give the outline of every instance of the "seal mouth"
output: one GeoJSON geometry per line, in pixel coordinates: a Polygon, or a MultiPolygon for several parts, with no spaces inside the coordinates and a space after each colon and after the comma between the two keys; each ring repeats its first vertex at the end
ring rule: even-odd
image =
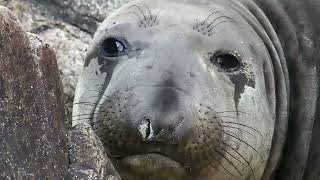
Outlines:
{"type": "Polygon", "coordinates": [[[140,165],[140,166],[144,164],[152,163],[155,165],[156,163],[158,167],[166,166],[169,167],[176,167],[183,168],[182,164],[168,156],[161,153],[155,152],[149,152],[151,153],[138,154],[128,155],[120,157],[113,157],[112,159],[115,161],[125,163],[125,164],[140,165]],[[133,160],[135,164],[132,164],[133,160]]]}
{"type": "Polygon", "coordinates": [[[121,154],[113,153],[109,152],[108,155],[113,161],[129,165],[137,165],[141,166],[149,164],[153,165],[157,165],[158,168],[163,167],[175,167],[184,168],[184,166],[181,160],[182,159],[179,159],[177,154],[175,155],[174,151],[169,151],[169,149],[172,150],[172,147],[166,147],[155,146],[157,147],[143,146],[142,144],[144,151],[134,151],[134,149],[131,149],[132,153],[119,153],[121,154]]]}
{"type": "Polygon", "coordinates": [[[123,177],[144,177],[157,176],[157,179],[166,179],[170,177],[171,180],[174,176],[174,179],[185,179],[187,173],[186,169],[182,164],[171,158],[166,155],[156,152],[150,152],[152,153],[137,154],[125,156],[120,157],[112,158],[111,159],[120,173],[125,175],[123,177]]]}

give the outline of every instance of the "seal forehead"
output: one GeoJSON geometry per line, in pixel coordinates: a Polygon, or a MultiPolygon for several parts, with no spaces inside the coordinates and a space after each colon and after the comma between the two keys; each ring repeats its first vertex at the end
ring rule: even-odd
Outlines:
{"type": "MultiPolygon", "coordinates": [[[[154,4],[139,3],[139,1],[127,5],[110,18],[103,23],[96,35],[97,41],[101,41],[108,34],[116,34],[127,38],[139,43],[152,44],[151,40],[158,36],[157,40],[162,41],[170,40],[169,32],[171,28],[174,36],[176,47],[179,47],[177,43],[192,44],[193,48],[197,48],[203,52],[215,50],[224,49],[231,51],[238,51],[242,58],[252,59],[252,57],[244,56],[248,52],[255,52],[250,41],[255,38],[245,38],[252,34],[246,29],[239,28],[246,23],[241,17],[236,15],[232,10],[226,9],[226,5],[220,2],[219,4],[211,3],[205,9],[203,5],[195,6],[193,3],[185,4],[181,1],[170,2],[170,7],[163,5],[166,3],[160,3],[156,0],[154,4]],[[183,8],[187,13],[182,15],[175,12],[178,8],[183,8]],[[179,40],[187,38],[189,42],[185,43],[179,40]],[[204,37],[200,39],[195,33],[204,37]],[[245,40],[248,45],[243,45],[245,40]]],[[[251,62],[248,62],[245,70],[237,75],[233,75],[229,78],[235,87],[234,101],[237,106],[242,93],[244,93],[245,86],[255,87],[254,77],[251,62]]],[[[138,49],[144,49],[139,44],[138,49]]],[[[180,61],[181,58],[177,58],[176,61],[180,61]]],[[[260,59],[253,59],[259,62],[260,59]]]]}
{"type": "MultiPolygon", "coordinates": [[[[241,17],[240,19],[221,5],[213,4],[208,7],[204,8],[200,6],[195,6],[191,4],[184,4],[179,1],[170,2],[170,6],[164,6],[162,2],[158,5],[156,0],[154,4],[148,4],[144,3],[140,4],[137,2],[133,4],[129,4],[122,8],[109,18],[103,22],[98,31],[96,32],[94,40],[96,46],[109,34],[122,36],[128,39],[133,38],[140,40],[145,39],[149,42],[153,40],[152,37],[158,36],[171,30],[174,31],[175,39],[177,39],[179,35],[183,36],[192,40],[198,41],[198,43],[191,43],[194,44],[199,44],[202,38],[194,37],[196,38],[191,39],[194,35],[195,31],[205,36],[211,36],[218,33],[227,34],[239,34],[241,30],[238,25],[243,23],[241,17]],[[177,14],[176,10],[182,8],[189,13],[177,14]],[[218,29],[223,24],[223,28],[218,29]]],[[[222,37],[220,35],[210,39],[215,40],[220,37],[224,42],[226,37],[222,37]]]]}
{"type": "Polygon", "coordinates": [[[136,24],[143,28],[152,27],[159,25],[165,28],[174,25],[193,25],[197,19],[201,19],[206,17],[206,16],[214,11],[219,11],[220,15],[223,14],[229,16],[231,16],[232,9],[227,9],[225,4],[220,2],[218,3],[199,4],[195,5],[192,1],[167,1],[167,4],[161,1],[155,0],[157,1],[150,1],[146,2],[142,1],[134,1],[125,6],[121,8],[103,22],[99,29],[106,29],[116,22],[136,22],[136,24]],[[177,13],[178,9],[183,9],[183,13],[177,13]],[[170,6],[166,5],[170,2],[170,6]]]}

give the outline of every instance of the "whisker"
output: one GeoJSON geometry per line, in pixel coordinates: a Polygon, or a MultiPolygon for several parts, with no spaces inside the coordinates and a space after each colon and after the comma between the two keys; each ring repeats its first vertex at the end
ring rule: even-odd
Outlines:
{"type": "MultiPolygon", "coordinates": [[[[213,148],[215,152],[217,152],[220,156],[226,160],[227,160],[228,163],[232,165],[241,176],[242,176],[242,174],[236,166],[226,157],[219,151],[217,149],[213,148]]],[[[235,177],[239,177],[234,175],[233,175],[235,177]]]]}
{"type": "Polygon", "coordinates": [[[225,117],[233,119],[238,119],[238,118],[231,116],[216,116],[212,118],[218,118],[225,117]]]}
{"type": "Polygon", "coordinates": [[[239,138],[233,135],[228,133],[223,133],[229,136],[234,138],[235,139],[236,139],[241,142],[245,144],[252,149],[258,154],[262,161],[263,159],[259,152],[251,145],[239,138]]]}
{"type": "Polygon", "coordinates": [[[255,175],[253,170],[249,162],[237,151],[231,146],[228,144],[222,141],[218,141],[224,144],[226,146],[230,148],[242,158],[246,163],[249,167],[251,171],[254,178],[254,180],[255,180],[255,175]]]}
{"type": "Polygon", "coordinates": [[[104,107],[106,106],[102,106],[91,102],[79,102],[77,103],[72,104],[75,105],[83,105],[97,107],[104,107]]]}
{"type": "Polygon", "coordinates": [[[84,104],[75,104],[77,105],[81,105],[89,107],[98,107],[100,106],[95,106],[97,105],[82,103],[84,104]]]}
{"type": "Polygon", "coordinates": [[[217,146],[218,147],[221,149],[223,149],[221,150],[228,154],[239,162],[244,166],[248,166],[246,164],[241,161],[229,152],[225,149],[223,147],[217,146]]]}
{"type": "MultiPolygon", "coordinates": [[[[228,154],[239,162],[243,165],[245,166],[245,164],[241,161],[238,159],[233,155],[223,148],[219,146],[216,147],[218,147],[228,154]]],[[[241,172],[240,174],[240,170],[236,167],[237,166],[232,163],[233,165],[237,170],[240,175],[243,176],[241,172]]],[[[222,154],[221,151],[220,153],[222,154]]],[[[230,158],[229,160],[231,161],[230,158]]]]}
{"type": "MultiPolygon", "coordinates": [[[[100,98],[100,96],[96,95],[91,95],[93,96],[88,96],[85,98],[91,98],[89,99],[94,98],[100,98]]],[[[101,96],[101,98],[103,97],[105,96],[101,96]]]]}
{"type": "Polygon", "coordinates": [[[232,112],[237,113],[237,112],[240,113],[249,115],[250,114],[245,112],[239,111],[221,111],[219,112],[215,112],[220,114],[221,112],[221,114],[224,113],[232,112]]]}
{"type": "Polygon", "coordinates": [[[232,132],[226,130],[214,129],[217,131],[226,132],[232,134],[230,135],[238,136],[238,135],[232,132]]]}
{"type": "Polygon", "coordinates": [[[91,117],[82,117],[78,119],[75,119],[71,120],[73,121],[76,122],[74,121],[80,122],[78,121],[82,122],[80,121],[90,120],[93,118],[91,117]]]}
{"type": "MultiPolygon", "coordinates": [[[[85,116],[89,116],[98,114],[100,113],[91,113],[89,114],[81,114],[71,116],[73,117],[78,117],[85,116]]],[[[100,112],[104,112],[106,111],[102,111],[100,112]]]]}
{"type": "Polygon", "coordinates": [[[254,128],[244,124],[227,121],[222,122],[224,123],[236,125],[237,125],[241,126],[246,127],[253,130],[258,133],[261,137],[263,137],[261,133],[257,130],[254,128]]]}
{"type": "MultiPolygon", "coordinates": [[[[196,22],[193,26],[194,31],[196,28],[198,28],[198,27],[200,23],[199,24],[198,19],[196,19],[196,22]]],[[[192,66],[191,67],[192,69],[192,66]]]]}
{"type": "Polygon", "coordinates": [[[141,8],[137,5],[131,5],[129,8],[129,9],[133,7],[139,8],[138,9],[142,14],[144,18],[144,20],[148,20],[147,19],[145,15],[141,8]]]}
{"type": "Polygon", "coordinates": [[[238,129],[239,130],[247,133],[254,137],[256,137],[254,135],[247,131],[240,128],[229,126],[220,125],[220,127],[224,127],[234,129],[238,129]]]}
{"type": "Polygon", "coordinates": [[[100,91],[95,89],[89,89],[88,92],[96,92],[100,93],[100,91]]]}
{"type": "MultiPolygon", "coordinates": [[[[246,130],[236,127],[231,126],[221,125],[219,123],[215,122],[210,121],[212,122],[209,123],[213,123],[218,125],[216,126],[223,127],[224,127],[232,129],[237,129],[239,130],[247,133],[254,137],[255,137],[255,135],[246,130]]],[[[262,134],[260,132],[253,128],[249,126],[243,125],[241,123],[241,125],[238,126],[241,126],[242,125],[242,127],[243,126],[250,129],[251,130],[256,132],[257,133],[263,138],[262,134]]],[[[232,124],[234,125],[238,125],[239,124],[237,123],[232,124]]],[[[231,122],[226,122],[229,123],[231,122]]]]}
{"type": "Polygon", "coordinates": [[[143,5],[147,10],[149,14],[150,19],[152,20],[152,16],[150,7],[145,3],[143,3],[143,5]]]}
{"type": "Polygon", "coordinates": [[[78,103],[73,103],[73,105],[86,104],[90,104],[95,105],[97,103],[91,102],[76,102],[78,103]]]}
{"type": "Polygon", "coordinates": [[[215,11],[213,12],[207,16],[201,25],[204,25],[211,16],[215,14],[221,12],[219,11],[215,11]]]}
{"type": "Polygon", "coordinates": [[[89,117],[85,117],[87,118],[76,119],[78,120],[72,120],[75,121],[80,121],[91,120],[93,118],[89,117]]]}
{"type": "Polygon", "coordinates": [[[136,16],[137,16],[138,20],[138,22],[142,24],[143,22],[141,18],[140,17],[137,12],[128,12],[126,13],[122,13],[125,14],[132,14],[136,16]]]}
{"type": "Polygon", "coordinates": [[[154,21],[155,23],[161,11],[160,9],[156,14],[155,17],[154,21]]]}
{"type": "Polygon", "coordinates": [[[231,20],[233,19],[227,16],[220,16],[218,17],[211,22],[211,23],[207,25],[207,29],[208,28],[215,22],[219,19],[224,18],[231,19],[231,20]]]}
{"type": "MultiPolygon", "coordinates": [[[[236,176],[227,169],[214,155],[210,156],[212,158],[217,162],[218,162],[221,167],[228,173],[232,176],[234,177],[238,177],[236,176]]],[[[219,170],[215,167],[210,164],[210,166],[217,170],[221,172],[220,170],[219,170]]]]}
{"type": "MultiPolygon", "coordinates": [[[[259,152],[257,152],[257,150],[249,144],[244,141],[240,139],[235,136],[231,135],[233,134],[223,133],[225,134],[231,137],[232,137],[237,140],[245,144],[251,148],[258,154],[261,159],[262,161],[263,159],[259,152]]],[[[213,131],[211,132],[217,135],[220,135],[216,132],[213,131]]],[[[225,144],[227,144],[223,142],[223,141],[219,141],[221,142],[225,144]]],[[[231,146],[228,147],[233,148],[231,146]]],[[[240,153],[239,155],[241,156],[240,153]]],[[[234,140],[233,142],[235,142],[234,140]]]]}

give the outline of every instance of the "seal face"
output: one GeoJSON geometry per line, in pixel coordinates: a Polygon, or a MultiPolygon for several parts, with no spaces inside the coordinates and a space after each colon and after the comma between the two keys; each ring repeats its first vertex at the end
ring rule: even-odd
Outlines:
{"type": "Polygon", "coordinates": [[[249,23],[247,19],[254,18],[247,13],[239,14],[234,7],[239,5],[231,1],[215,1],[196,4],[186,1],[170,1],[156,0],[151,3],[142,1],[134,1],[120,9],[106,20],[97,31],[86,58],[83,72],[76,91],[73,125],[86,122],[90,123],[103,143],[109,156],[113,161],[123,179],[260,179],[264,171],[271,145],[275,120],[275,99],[273,69],[269,52],[264,41],[257,32],[258,25],[249,23]]]}

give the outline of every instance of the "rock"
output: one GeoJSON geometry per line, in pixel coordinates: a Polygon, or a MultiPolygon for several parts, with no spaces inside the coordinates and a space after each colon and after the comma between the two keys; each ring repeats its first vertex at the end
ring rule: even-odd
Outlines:
{"type": "MultiPolygon", "coordinates": [[[[42,39],[49,44],[56,52],[60,75],[62,80],[64,93],[66,97],[65,99],[65,103],[71,112],[74,90],[77,82],[77,78],[81,72],[82,66],[82,62],[84,58],[85,50],[87,47],[91,38],[91,35],[77,27],[64,22],[65,21],[55,19],[51,14],[53,14],[48,7],[44,7],[44,5],[40,3],[36,3],[30,0],[26,1],[25,0],[22,4],[21,0],[14,0],[9,3],[9,6],[22,22],[23,29],[36,34],[42,39]]],[[[52,7],[53,9],[57,9],[57,7],[52,7]]]]}
{"type": "Polygon", "coordinates": [[[0,0],[0,5],[3,6],[7,6],[10,0],[0,0]]]}
{"type": "Polygon", "coordinates": [[[90,40],[98,25],[111,13],[130,0],[57,0],[53,1],[45,0],[0,0],[0,4],[9,7],[22,23],[22,26],[25,31],[31,32],[37,34],[41,39],[50,44],[57,54],[57,59],[63,86],[66,101],[65,104],[70,108],[68,108],[71,112],[74,92],[78,77],[81,72],[85,51],[88,46],[90,40]]]}
{"type": "Polygon", "coordinates": [[[27,33],[23,31],[17,18],[10,13],[8,9],[0,6],[0,170],[0,179],[69,179],[68,166],[67,143],[64,119],[64,111],[62,85],[59,76],[58,68],[53,50],[46,44],[41,41],[36,35],[27,33]]]}
{"type": "MultiPolygon", "coordinates": [[[[63,21],[74,25],[78,27],[82,30],[87,32],[92,35],[96,30],[100,22],[101,22],[115,9],[119,8],[124,3],[128,2],[128,0],[58,0],[56,1],[43,1],[42,4],[46,7],[51,9],[51,15],[63,21]],[[53,9],[49,7],[55,7],[53,9]]],[[[33,0],[34,2],[38,2],[37,0],[33,0]]]]}
{"type": "Polygon", "coordinates": [[[70,160],[71,162],[70,171],[73,179],[99,180],[104,180],[102,179],[111,180],[119,180],[121,179],[107,156],[104,152],[103,146],[101,142],[92,129],[90,125],[86,124],[81,124],[74,127],[69,136],[70,138],[70,160]]]}
{"type": "Polygon", "coordinates": [[[53,47],[52,48],[56,50],[57,54],[58,63],[60,74],[64,88],[64,92],[67,98],[67,102],[72,105],[75,87],[77,83],[77,79],[80,74],[82,69],[85,49],[86,49],[90,40],[91,36],[81,31],[77,32],[76,28],[67,24],[63,24],[63,28],[55,28],[49,29],[43,32],[37,34],[53,47]]]}
{"type": "MultiPolygon", "coordinates": [[[[0,55],[4,55],[5,52],[8,57],[5,60],[0,57],[0,139],[1,146],[0,153],[0,179],[26,179],[40,177],[43,179],[59,179],[64,176],[68,176],[68,173],[64,173],[66,168],[62,163],[65,157],[59,156],[65,152],[65,138],[55,144],[43,144],[42,139],[36,139],[37,135],[43,135],[43,138],[49,138],[48,142],[55,140],[51,135],[57,132],[58,139],[64,135],[63,125],[58,121],[47,123],[53,119],[57,119],[59,115],[52,116],[64,105],[57,103],[62,99],[62,94],[56,96],[56,100],[53,96],[55,90],[51,89],[53,85],[41,86],[49,81],[52,77],[37,76],[40,74],[33,74],[32,68],[40,67],[38,72],[46,76],[44,65],[46,61],[41,59],[50,58],[53,53],[50,49],[54,49],[58,63],[60,76],[62,80],[65,103],[69,108],[68,119],[70,120],[74,90],[76,85],[78,76],[81,72],[85,51],[94,32],[98,25],[102,21],[111,13],[130,0],[57,0],[53,1],[45,0],[41,1],[37,0],[0,0],[0,4],[9,8],[20,20],[22,24],[18,25],[17,19],[13,26],[17,30],[20,37],[15,37],[15,43],[24,42],[16,46],[21,52],[15,56],[12,52],[9,58],[7,50],[10,46],[6,45],[6,50],[0,49],[0,55]],[[33,45],[30,45],[30,51],[40,50],[40,55],[33,57],[38,57],[40,65],[29,65],[31,57],[22,55],[27,51],[27,47],[30,42],[29,38],[33,39],[33,45]],[[15,82],[4,80],[4,72],[1,70],[10,68],[21,68],[13,73],[5,76],[15,77],[19,74],[25,74],[15,82]],[[41,39],[51,45],[49,49],[33,35],[27,35],[21,32],[21,26],[23,30],[37,34],[41,39]],[[36,169],[42,169],[42,164],[51,169],[56,162],[60,162],[51,171],[39,173],[36,169]],[[34,152],[28,152],[20,159],[15,155],[20,154],[23,148],[28,151],[31,149],[30,145],[38,151],[34,152]],[[19,144],[14,140],[11,145],[8,141],[21,136],[26,136],[24,142],[19,144]],[[51,103],[55,100],[57,104],[50,105],[51,111],[48,110],[43,99],[48,97],[52,98],[47,103],[51,103]],[[12,58],[19,58],[11,64],[2,65],[12,58]],[[4,147],[17,148],[17,152],[13,152],[3,149],[4,147]],[[51,160],[55,150],[60,149],[60,152],[56,152],[57,159],[51,160]],[[39,165],[35,165],[38,160],[33,158],[40,154],[39,165]],[[38,99],[34,102],[30,102],[34,95],[38,99]],[[11,92],[11,99],[7,98],[7,92],[11,92]],[[10,115],[4,107],[11,108],[10,115]],[[51,161],[43,164],[44,158],[51,161]],[[1,92],[6,92],[5,97],[1,96],[1,92]],[[58,174],[54,178],[48,174],[58,174]],[[28,101],[27,105],[17,106],[28,101]],[[13,113],[18,107],[22,110],[13,113]],[[16,67],[12,66],[15,62],[19,65],[16,67]],[[47,154],[43,155],[44,150],[48,150],[47,154]],[[35,76],[34,81],[29,80],[35,76]],[[15,129],[10,129],[13,124],[15,129]],[[46,134],[48,130],[52,134],[46,134]],[[7,165],[5,161],[12,164],[7,165]],[[22,132],[24,128],[28,130],[22,132]],[[20,60],[24,57],[25,61],[20,60]],[[48,79],[43,81],[41,78],[48,79]],[[38,141],[33,142],[34,138],[38,141]],[[14,98],[14,102],[10,101],[14,98]],[[14,157],[17,159],[9,159],[14,157]],[[36,107],[36,110],[31,108],[36,107]],[[2,114],[6,112],[5,116],[2,114]]],[[[7,42],[10,40],[4,38],[4,34],[0,31],[0,46],[2,49],[2,42],[7,42]]],[[[5,29],[8,34],[8,29],[0,24],[2,31],[5,29]]],[[[11,44],[10,47],[14,47],[17,44],[11,44]]],[[[117,175],[113,179],[120,179],[117,175]]],[[[8,16],[14,18],[9,12],[8,16]]],[[[66,124],[70,127],[70,121],[66,124]]],[[[76,143],[80,147],[80,141],[76,143]]],[[[112,176],[108,177],[112,180],[112,176]]]]}

